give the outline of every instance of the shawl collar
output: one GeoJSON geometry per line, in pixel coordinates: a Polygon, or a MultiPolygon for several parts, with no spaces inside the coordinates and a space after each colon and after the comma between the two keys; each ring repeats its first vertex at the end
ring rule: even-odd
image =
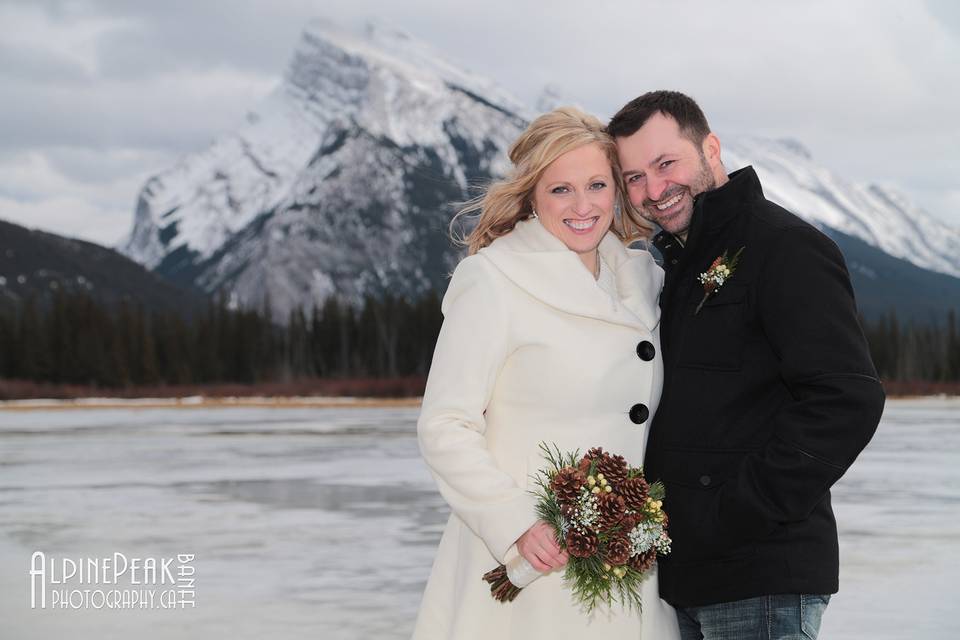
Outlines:
{"type": "Polygon", "coordinates": [[[519,221],[514,229],[479,252],[493,263],[515,285],[540,301],[563,312],[644,329],[652,333],[659,322],[660,314],[658,299],[663,281],[663,272],[647,250],[628,250],[613,233],[608,232],[599,245],[599,253],[614,273],[621,299],[616,302],[600,287],[575,253],[571,251],[535,218],[519,221]]]}

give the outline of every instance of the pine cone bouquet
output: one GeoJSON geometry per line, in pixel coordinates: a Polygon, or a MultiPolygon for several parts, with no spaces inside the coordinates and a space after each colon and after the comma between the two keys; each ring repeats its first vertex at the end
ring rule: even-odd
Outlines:
{"type": "MultiPolygon", "coordinates": [[[[623,457],[595,447],[582,456],[577,452],[564,454],[555,446],[541,445],[547,465],[536,475],[537,516],[553,527],[558,544],[570,555],[562,578],[588,612],[601,603],[616,603],[641,609],[640,586],[655,563],[657,555],[670,553],[670,539],[666,532],[667,516],[662,510],[663,486],[659,482],[650,484],[644,479],[641,469],[631,467],[623,457]]],[[[490,584],[493,597],[503,602],[513,601],[524,587],[540,576],[524,558],[518,556],[507,565],[501,565],[484,575],[483,579],[490,584]]]]}

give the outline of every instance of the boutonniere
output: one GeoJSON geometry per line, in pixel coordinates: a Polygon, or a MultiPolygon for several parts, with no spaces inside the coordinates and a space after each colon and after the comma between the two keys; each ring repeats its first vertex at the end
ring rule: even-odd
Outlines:
{"type": "Polygon", "coordinates": [[[728,258],[728,252],[724,251],[723,255],[716,258],[706,272],[701,273],[698,278],[699,282],[703,285],[704,295],[695,311],[695,315],[697,315],[706,301],[728,280],[732,277],[736,269],[739,258],[745,247],[741,247],[732,258],[728,258]]]}

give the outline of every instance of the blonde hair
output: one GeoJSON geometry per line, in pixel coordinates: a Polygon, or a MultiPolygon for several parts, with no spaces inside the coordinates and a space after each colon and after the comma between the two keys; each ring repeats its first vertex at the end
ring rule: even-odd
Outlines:
{"type": "Polygon", "coordinates": [[[512,230],[518,222],[533,215],[532,195],[536,185],[550,164],[565,153],[588,144],[599,144],[610,162],[617,194],[616,203],[621,215],[615,215],[611,229],[625,244],[650,237],[652,229],[630,204],[620,169],[615,142],[598,119],[574,107],[562,107],[537,117],[511,146],[507,153],[514,167],[505,178],[492,182],[484,194],[467,202],[451,220],[451,234],[458,243],[467,246],[471,255],[512,230]],[[457,237],[452,229],[466,217],[477,217],[476,226],[464,237],[457,237]]]}

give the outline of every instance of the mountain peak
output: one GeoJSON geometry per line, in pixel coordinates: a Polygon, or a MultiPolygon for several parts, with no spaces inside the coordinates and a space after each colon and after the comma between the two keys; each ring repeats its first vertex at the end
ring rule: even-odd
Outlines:
{"type": "Polygon", "coordinates": [[[369,72],[378,73],[386,72],[416,82],[424,89],[440,84],[458,88],[472,93],[509,111],[529,117],[525,106],[491,80],[467,71],[450,61],[448,56],[407,32],[392,25],[386,25],[378,21],[368,21],[359,32],[344,30],[328,20],[316,20],[309,22],[302,34],[292,64],[296,66],[314,61],[318,58],[333,58],[343,63],[366,67],[369,72]]]}
{"type": "Polygon", "coordinates": [[[414,297],[440,287],[456,260],[446,233],[452,203],[471,198],[470,186],[502,174],[508,166],[505,151],[527,122],[521,105],[490,81],[457,68],[430,47],[404,32],[374,24],[356,33],[343,31],[326,21],[308,23],[297,44],[281,86],[256,107],[237,130],[148,181],[139,198],[133,233],[124,251],[170,278],[226,295],[244,305],[261,306],[267,293],[274,312],[283,319],[291,308],[318,303],[335,294],[357,303],[368,295],[392,294],[414,297]]]}
{"type": "Polygon", "coordinates": [[[813,161],[810,153],[801,143],[789,138],[774,140],[750,136],[724,138],[724,160],[729,171],[749,164],[754,166],[762,182],[766,196],[821,228],[828,227],[863,241],[895,257],[903,259],[925,269],[960,277],[960,230],[948,226],[909,202],[905,197],[887,188],[850,181],[813,161]]]}
{"type": "Polygon", "coordinates": [[[396,52],[408,48],[431,49],[426,43],[419,41],[408,32],[394,25],[388,25],[378,20],[368,20],[364,23],[363,32],[366,39],[378,45],[381,49],[396,52]]]}

